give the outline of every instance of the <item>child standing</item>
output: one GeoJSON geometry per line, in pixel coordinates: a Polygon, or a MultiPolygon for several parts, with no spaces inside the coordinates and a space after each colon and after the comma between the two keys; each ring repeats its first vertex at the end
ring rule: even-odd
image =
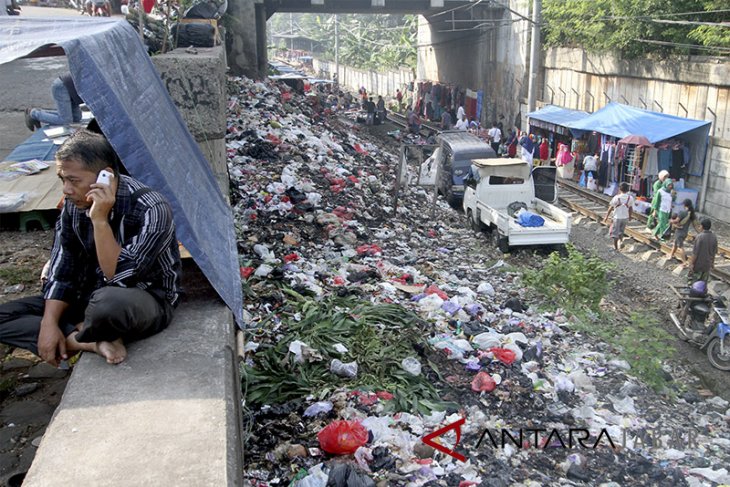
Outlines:
{"type": "Polygon", "coordinates": [[[632,209],[634,201],[633,197],[629,192],[630,188],[628,182],[622,182],[619,187],[620,193],[613,197],[610,203],[603,223],[607,223],[610,215],[613,211],[613,222],[610,228],[609,235],[613,240],[614,250],[619,251],[619,241],[623,239],[626,226],[632,215],[632,209]]]}

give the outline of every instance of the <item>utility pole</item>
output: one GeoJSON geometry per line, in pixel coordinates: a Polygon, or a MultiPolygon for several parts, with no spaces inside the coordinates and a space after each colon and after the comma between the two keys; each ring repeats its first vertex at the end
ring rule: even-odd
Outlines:
{"type": "Polygon", "coordinates": [[[337,85],[339,85],[339,41],[338,20],[338,16],[336,13],[334,17],[335,29],[335,73],[337,81],[337,85]]]}
{"type": "Polygon", "coordinates": [[[540,28],[541,6],[541,0],[533,0],[532,25],[531,48],[528,83],[528,113],[532,112],[536,109],[537,79],[539,67],[540,45],[540,28]]]}
{"type": "Polygon", "coordinates": [[[293,54],[293,42],[294,36],[293,38],[294,30],[293,17],[293,13],[290,12],[290,50],[290,54],[293,54]]]}

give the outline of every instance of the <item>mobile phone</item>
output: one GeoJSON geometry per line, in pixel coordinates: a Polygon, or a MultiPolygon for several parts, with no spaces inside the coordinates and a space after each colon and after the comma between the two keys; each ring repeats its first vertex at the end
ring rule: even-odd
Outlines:
{"type": "Polygon", "coordinates": [[[114,176],[113,173],[106,170],[102,170],[98,175],[96,182],[98,184],[102,184],[111,185],[111,178],[115,177],[114,176]]]}

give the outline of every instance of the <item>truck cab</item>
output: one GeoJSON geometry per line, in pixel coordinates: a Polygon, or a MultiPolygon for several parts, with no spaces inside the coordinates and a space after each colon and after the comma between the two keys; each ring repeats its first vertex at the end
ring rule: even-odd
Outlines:
{"type": "Polygon", "coordinates": [[[437,138],[440,147],[434,152],[434,156],[423,163],[440,165],[440,169],[436,184],[440,193],[445,196],[450,205],[456,206],[461,202],[464,195],[464,178],[469,172],[473,159],[495,158],[496,154],[488,143],[472,134],[462,131],[447,131],[439,134],[437,138]]]}

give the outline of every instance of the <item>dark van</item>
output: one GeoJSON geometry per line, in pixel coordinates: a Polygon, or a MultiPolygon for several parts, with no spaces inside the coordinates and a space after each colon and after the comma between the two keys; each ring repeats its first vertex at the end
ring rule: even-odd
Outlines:
{"type": "Polygon", "coordinates": [[[497,156],[490,144],[474,135],[463,131],[450,131],[439,134],[437,138],[439,144],[441,156],[441,171],[439,179],[436,183],[438,187],[439,192],[445,196],[450,205],[456,206],[461,203],[464,193],[463,179],[469,172],[472,159],[496,158],[497,156]]]}

